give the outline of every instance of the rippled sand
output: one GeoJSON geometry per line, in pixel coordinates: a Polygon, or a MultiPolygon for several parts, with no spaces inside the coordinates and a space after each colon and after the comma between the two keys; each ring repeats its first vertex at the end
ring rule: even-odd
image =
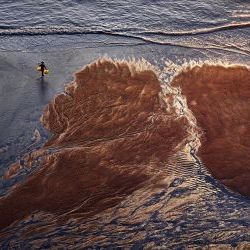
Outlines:
{"type": "Polygon", "coordinates": [[[216,178],[218,178],[221,182],[235,191],[250,197],[250,142],[249,138],[250,120],[250,114],[249,110],[250,104],[250,69],[244,66],[230,66],[230,67],[215,65],[204,65],[192,68],[188,68],[176,77],[173,81],[173,85],[181,87],[183,95],[185,95],[189,106],[197,120],[198,125],[202,128],[203,132],[202,141],[202,146],[199,151],[199,155],[206,166],[216,178]]]}
{"type": "Polygon", "coordinates": [[[167,103],[159,96],[160,90],[160,83],[155,72],[148,65],[130,64],[126,62],[116,63],[104,60],[91,64],[76,74],[75,81],[68,86],[63,94],[57,96],[47,107],[42,118],[45,127],[55,135],[39,152],[33,152],[29,159],[34,164],[38,159],[42,162],[40,169],[15,189],[6,197],[1,200],[0,209],[5,218],[1,223],[2,228],[8,225],[17,219],[21,219],[37,210],[59,214],[69,213],[73,216],[79,213],[83,216],[90,216],[117,204],[127,195],[152,181],[156,182],[165,175],[161,170],[161,166],[167,163],[169,157],[180,149],[188,138],[189,134],[186,127],[190,126],[188,119],[184,116],[179,118],[173,104],[175,96],[170,94],[166,97],[167,103]]]}
{"type": "Polygon", "coordinates": [[[72,247],[108,246],[110,247],[144,245],[150,249],[166,245],[173,247],[189,244],[195,247],[213,242],[217,246],[229,242],[233,242],[240,247],[247,246],[248,228],[240,219],[247,221],[247,203],[227,192],[212,179],[202,168],[196,152],[210,172],[227,186],[242,194],[249,195],[249,187],[247,181],[249,145],[246,140],[249,114],[244,96],[248,95],[249,69],[242,66],[227,67],[206,65],[187,68],[178,74],[172,81],[172,86],[163,84],[160,80],[156,68],[144,61],[137,62],[117,61],[102,59],[87,66],[77,73],[73,82],[66,87],[65,92],[55,97],[46,108],[41,120],[45,127],[53,133],[52,138],[40,149],[24,156],[22,164],[15,163],[6,174],[4,178],[11,178],[20,168],[34,166],[39,168],[19,184],[0,200],[0,226],[2,230],[0,237],[9,247],[27,240],[33,246],[44,247],[49,237],[50,241],[49,245],[60,246],[60,241],[72,247]],[[182,94],[178,91],[177,86],[181,86],[182,94]],[[236,205],[240,206],[237,211],[233,209],[236,205]],[[67,233],[61,233],[63,227],[67,233]]]}

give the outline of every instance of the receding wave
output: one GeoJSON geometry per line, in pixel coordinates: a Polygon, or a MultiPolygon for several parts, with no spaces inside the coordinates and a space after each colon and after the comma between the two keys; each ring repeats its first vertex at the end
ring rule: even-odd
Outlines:
{"type": "Polygon", "coordinates": [[[11,28],[1,28],[0,31],[0,35],[3,36],[7,36],[26,35],[30,35],[28,36],[37,35],[46,35],[65,34],[113,34],[116,30],[112,32],[113,31],[107,30],[87,30],[86,28],[78,27],[57,26],[53,26],[45,27],[41,26],[37,26],[35,27],[31,27],[11,28]]]}
{"type": "Polygon", "coordinates": [[[220,31],[231,30],[242,28],[250,28],[250,22],[244,22],[242,23],[234,23],[208,28],[197,29],[193,30],[173,31],[174,32],[166,31],[160,31],[162,30],[154,31],[145,31],[141,32],[137,31],[130,31],[126,29],[124,30],[120,29],[104,30],[103,29],[99,30],[89,30],[83,27],[78,27],[70,26],[72,27],[62,26],[49,26],[43,27],[45,26],[27,27],[16,28],[6,27],[0,27],[0,36],[25,35],[42,35],[65,34],[105,34],[123,36],[128,36],[136,37],[141,34],[165,35],[166,36],[180,36],[199,35],[212,33],[220,31]]]}
{"type": "Polygon", "coordinates": [[[158,31],[145,31],[141,32],[137,31],[138,32],[127,29],[97,30],[88,29],[81,27],[54,26],[46,27],[41,26],[33,27],[11,28],[0,28],[0,36],[16,36],[23,35],[27,36],[46,35],[66,35],[89,34],[106,35],[116,37],[129,38],[139,40],[143,43],[153,44],[160,45],[164,45],[175,46],[187,48],[215,50],[219,50],[242,54],[248,56],[250,52],[247,46],[239,44],[239,45],[232,43],[228,44],[220,43],[222,42],[217,43],[216,40],[212,42],[211,41],[205,42],[193,39],[192,36],[199,35],[203,35],[219,31],[250,27],[250,23],[237,23],[239,24],[234,24],[216,27],[185,31],[176,31],[172,32],[158,31]],[[178,40],[178,36],[186,36],[188,40],[178,40]],[[173,39],[170,37],[176,37],[177,39],[173,39]],[[157,38],[157,35],[162,36],[157,38]]]}
{"type": "Polygon", "coordinates": [[[182,31],[173,32],[157,31],[146,31],[142,33],[145,34],[164,35],[169,36],[185,36],[190,35],[194,36],[195,35],[199,35],[213,33],[221,31],[232,30],[238,29],[241,28],[249,28],[250,26],[250,22],[245,22],[243,23],[233,23],[225,25],[218,26],[209,28],[205,28],[192,30],[182,31]]]}

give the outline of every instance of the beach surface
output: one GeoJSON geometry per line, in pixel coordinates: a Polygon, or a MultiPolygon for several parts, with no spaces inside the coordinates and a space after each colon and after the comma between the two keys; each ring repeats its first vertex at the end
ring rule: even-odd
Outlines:
{"type": "Polygon", "coordinates": [[[45,0],[38,5],[30,0],[19,2],[9,0],[2,3],[0,10],[0,223],[0,249],[7,249],[157,249],[246,249],[250,248],[249,153],[249,120],[250,10],[249,1],[194,1],[190,0],[128,1],[55,1],[45,0]],[[35,68],[43,60],[49,69],[49,74],[42,78],[35,68]]]}
{"type": "MultiPolygon", "coordinates": [[[[242,131],[232,134],[232,140],[217,130],[222,126],[216,115],[220,106],[220,117],[227,125],[222,128],[228,134],[226,128],[236,127],[232,122],[241,120],[241,124],[248,121],[248,117],[240,116],[235,120],[234,116],[244,112],[244,106],[239,103],[237,113],[227,113],[228,105],[221,96],[226,94],[219,87],[233,82],[232,89],[242,84],[243,88],[249,77],[249,69],[245,66],[200,65],[184,68],[174,77],[169,85],[164,85],[158,69],[146,61],[128,61],[103,58],[88,65],[76,73],[74,78],[65,88],[64,92],[53,98],[44,110],[40,121],[51,134],[49,140],[43,145],[24,155],[21,160],[11,165],[4,175],[5,182],[16,178],[23,169],[33,169],[29,175],[0,199],[0,210],[5,220],[0,220],[1,233],[0,238],[9,245],[20,243],[19,237],[12,242],[8,239],[13,232],[18,232],[34,246],[44,246],[45,240],[35,241],[33,231],[42,221],[46,226],[39,230],[35,230],[35,235],[45,236],[49,232],[55,232],[65,225],[70,232],[87,233],[90,243],[84,243],[78,238],[78,245],[87,247],[93,244],[109,244],[111,237],[92,237],[92,227],[102,223],[107,225],[105,231],[112,235],[118,231],[110,225],[122,215],[126,214],[121,235],[127,231],[124,223],[128,223],[136,230],[137,225],[146,221],[150,224],[155,222],[151,216],[157,211],[162,218],[160,223],[163,227],[167,223],[162,216],[172,216],[178,221],[178,217],[188,208],[194,210],[187,217],[197,216],[197,212],[208,219],[221,212],[215,209],[205,216],[208,204],[216,206],[222,202],[227,204],[228,209],[240,201],[240,196],[223,188],[214,177],[231,189],[246,196],[250,195],[246,176],[249,171],[247,165],[241,164],[249,160],[243,157],[238,158],[238,151],[233,148],[237,136],[238,147],[244,146],[245,154],[249,148],[244,142],[245,136],[242,131]],[[210,96],[211,108],[207,109],[201,103],[205,102],[209,107],[206,97],[210,96]],[[215,155],[229,155],[226,149],[230,150],[230,159],[223,157],[218,159],[215,155]],[[201,202],[198,207],[191,205],[189,201],[201,202]],[[135,199],[139,199],[133,206],[129,201],[135,199]],[[135,216],[135,222],[131,224],[130,216],[135,216]],[[166,199],[173,200],[173,205],[166,203],[166,199]],[[30,221],[22,228],[22,221],[30,221]],[[177,214],[173,215],[171,210],[176,208],[177,214]],[[83,222],[85,226],[82,230],[78,228],[83,222]],[[75,225],[73,229],[71,224],[73,219],[75,225]],[[139,214],[132,212],[138,209],[139,214]],[[213,78],[214,73],[219,78],[213,78]],[[184,199],[180,204],[179,198],[184,199]],[[121,209],[125,204],[126,210],[121,209]],[[224,200],[220,196],[224,193],[224,200]],[[233,142],[230,148],[229,141],[233,142]],[[205,111],[210,114],[203,115],[205,111]]],[[[226,97],[231,93],[235,96],[234,103],[241,102],[246,91],[238,92],[238,97],[227,85],[226,97]]],[[[225,222],[234,214],[235,210],[228,210],[227,216],[219,218],[225,222]]],[[[57,245],[59,240],[68,241],[69,237],[59,236],[51,240],[57,245]]],[[[241,215],[247,216],[247,202],[243,201],[241,215]]],[[[148,240],[142,231],[137,237],[150,245],[148,240]]],[[[133,245],[132,241],[120,240],[120,245],[133,245]]],[[[247,227],[241,226],[241,234],[245,235],[248,231],[247,227]]],[[[222,238],[226,241],[230,240],[230,234],[225,234],[222,238]]],[[[205,238],[210,238],[214,232],[208,231],[205,238]]],[[[208,226],[206,222],[200,221],[203,228],[208,226]]],[[[244,247],[248,244],[241,240],[244,247]]],[[[199,236],[194,234],[194,239],[199,236]]]]}

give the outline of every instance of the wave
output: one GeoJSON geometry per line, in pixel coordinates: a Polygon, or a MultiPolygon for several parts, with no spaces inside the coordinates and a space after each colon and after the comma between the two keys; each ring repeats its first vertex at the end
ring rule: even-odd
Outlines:
{"type": "Polygon", "coordinates": [[[158,31],[145,31],[140,34],[142,34],[164,35],[167,36],[186,36],[193,35],[191,36],[199,35],[203,35],[217,32],[222,31],[240,29],[245,28],[249,28],[250,26],[250,22],[246,22],[242,23],[233,23],[225,25],[218,26],[209,28],[205,28],[192,30],[172,32],[158,31]]]}
{"type": "Polygon", "coordinates": [[[215,50],[228,51],[233,53],[237,53],[249,56],[249,49],[235,45],[229,44],[231,45],[219,44],[214,41],[214,43],[205,43],[193,40],[191,41],[175,41],[167,38],[168,36],[172,37],[185,36],[191,36],[200,34],[204,34],[219,31],[225,29],[231,29],[244,28],[249,27],[250,23],[243,23],[239,24],[234,24],[226,26],[216,27],[212,28],[190,31],[183,31],[169,32],[155,31],[133,32],[133,31],[117,29],[109,30],[86,30],[86,28],[78,27],[64,27],[60,26],[42,27],[34,27],[12,28],[0,28],[0,36],[17,36],[21,35],[26,36],[49,35],[73,35],[82,34],[89,35],[87,34],[105,35],[117,37],[128,38],[139,40],[143,43],[161,45],[176,46],[185,48],[204,49],[210,49],[215,50]],[[151,37],[147,36],[148,34],[155,35],[160,35],[165,36],[160,39],[156,37],[151,37]]]}
{"type": "Polygon", "coordinates": [[[109,30],[87,30],[86,28],[78,27],[57,26],[49,26],[51,27],[45,26],[47,27],[41,26],[37,26],[35,27],[30,27],[12,28],[8,27],[4,28],[0,28],[0,36],[10,36],[23,35],[27,36],[40,35],[50,35],[63,34],[67,35],[78,34],[113,34],[113,32],[109,30]]]}
{"type": "Polygon", "coordinates": [[[170,36],[190,36],[199,35],[212,33],[220,31],[231,30],[246,28],[250,28],[250,22],[245,22],[241,23],[234,23],[208,28],[197,29],[193,30],[179,31],[169,32],[163,31],[157,30],[159,31],[135,31],[126,29],[126,30],[121,29],[103,30],[105,29],[97,30],[87,29],[83,27],[65,26],[43,26],[29,27],[31,26],[26,27],[14,28],[16,27],[2,26],[0,28],[0,36],[4,36],[29,35],[29,36],[36,35],[50,35],[63,34],[67,35],[78,34],[102,34],[107,35],[130,36],[135,36],[143,34],[148,34],[170,36]]]}

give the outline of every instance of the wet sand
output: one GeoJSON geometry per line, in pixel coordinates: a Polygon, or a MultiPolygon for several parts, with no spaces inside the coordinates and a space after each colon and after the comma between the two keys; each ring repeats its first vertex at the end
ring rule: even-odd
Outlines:
{"type": "MultiPolygon", "coordinates": [[[[237,137],[231,133],[232,126],[237,127],[237,122],[227,127],[234,118],[234,112],[229,112],[223,104],[225,99],[220,98],[222,90],[214,83],[227,85],[229,99],[234,101],[239,112],[245,104],[244,94],[248,95],[247,90],[239,93],[229,84],[243,85],[242,80],[248,82],[248,70],[244,66],[230,67],[215,65],[190,67],[178,74],[173,80],[173,87],[163,84],[159,79],[158,71],[151,65],[143,61],[138,62],[114,61],[110,59],[102,59],[93,63],[76,73],[74,81],[66,87],[65,92],[55,97],[46,108],[41,120],[43,124],[53,135],[45,145],[24,155],[21,162],[18,161],[9,168],[5,175],[10,181],[24,169],[34,168],[33,172],[0,199],[1,227],[0,239],[2,248],[13,248],[19,246],[41,248],[52,247],[59,248],[68,245],[69,249],[99,247],[146,247],[150,248],[165,247],[173,249],[177,246],[196,248],[210,246],[214,248],[227,247],[232,243],[239,248],[248,246],[249,229],[247,225],[249,210],[248,199],[226,189],[213,179],[205,168],[223,183],[237,192],[248,195],[240,189],[235,189],[213,173],[205,155],[214,160],[217,150],[213,150],[212,146],[223,152],[229,134],[241,146],[243,136],[237,137]],[[200,92],[195,92],[192,87],[196,85],[201,88],[205,86],[202,98],[209,94],[217,106],[217,110],[206,98],[207,105],[198,105],[200,92]],[[227,119],[224,127],[217,124],[220,117],[227,119]],[[182,85],[182,95],[174,88],[182,85]],[[203,164],[193,155],[196,151],[203,164]],[[186,106],[183,93],[188,97],[186,106]],[[217,116],[212,113],[217,111],[222,113],[217,116]],[[199,116],[201,110],[207,113],[199,116]],[[224,142],[222,149],[219,142],[224,142]],[[210,150],[207,154],[206,147],[210,150]]],[[[229,156],[234,157],[230,165],[226,165],[224,157],[219,164],[234,170],[232,163],[237,162],[236,150],[229,156]]],[[[217,167],[218,172],[227,177],[229,172],[217,167]]],[[[243,115],[236,119],[244,124],[243,115]]],[[[34,136],[34,140],[39,140],[39,133],[34,136]]]]}
{"type": "Polygon", "coordinates": [[[212,174],[216,178],[233,190],[249,197],[250,193],[250,139],[249,135],[250,131],[250,114],[249,110],[250,104],[250,69],[244,66],[238,66],[202,65],[204,66],[189,67],[173,79],[173,86],[178,86],[181,88],[183,95],[187,98],[188,106],[196,117],[198,126],[203,130],[203,135],[201,141],[201,147],[198,153],[202,161],[212,174]]]}
{"type": "Polygon", "coordinates": [[[117,204],[134,191],[150,183],[156,183],[165,177],[163,169],[170,157],[183,148],[189,139],[190,131],[186,128],[192,126],[186,116],[180,116],[175,105],[175,95],[170,93],[163,96],[157,75],[150,65],[144,62],[130,63],[121,61],[117,62],[110,60],[99,60],[75,74],[75,80],[66,88],[64,92],[51,101],[45,110],[41,120],[44,125],[53,135],[43,148],[28,155],[24,160],[26,165],[40,165],[39,169],[0,200],[0,211],[4,219],[0,219],[0,227],[4,228],[13,222],[24,218],[33,212],[38,211],[48,212],[58,216],[87,218],[117,204]]]}

